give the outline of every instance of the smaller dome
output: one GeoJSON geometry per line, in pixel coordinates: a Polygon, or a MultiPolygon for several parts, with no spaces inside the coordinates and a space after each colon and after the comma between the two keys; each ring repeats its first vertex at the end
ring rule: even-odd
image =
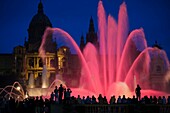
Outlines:
{"type": "Polygon", "coordinates": [[[155,48],[162,49],[162,48],[158,43],[156,40],[155,43],[152,47],[155,48]]]}

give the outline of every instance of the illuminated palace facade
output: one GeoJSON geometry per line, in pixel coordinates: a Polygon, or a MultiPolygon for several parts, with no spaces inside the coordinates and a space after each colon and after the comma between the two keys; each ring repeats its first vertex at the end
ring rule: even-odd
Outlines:
{"type": "MultiPolygon", "coordinates": [[[[41,87],[42,83],[41,77],[42,78],[43,65],[46,65],[47,73],[47,78],[49,79],[49,83],[53,83],[52,82],[56,77],[56,75],[62,75],[62,79],[72,79],[71,83],[72,87],[76,86],[77,85],[79,81],[71,78],[79,78],[81,74],[81,68],[80,63],[76,54],[72,54],[70,50],[71,49],[66,46],[64,46],[57,48],[57,42],[55,42],[50,36],[48,39],[48,48],[46,48],[46,55],[45,62],[43,63],[41,58],[38,53],[38,50],[41,44],[42,39],[42,35],[43,35],[46,28],[47,27],[52,27],[52,25],[49,19],[44,13],[43,8],[43,4],[40,2],[38,5],[38,11],[36,15],[34,15],[29,25],[28,30],[28,40],[25,39],[25,41],[24,46],[18,46],[14,47],[13,52],[13,54],[1,54],[0,57],[0,75],[3,76],[7,74],[11,73],[11,77],[14,74],[19,76],[23,78],[26,83],[25,83],[29,88],[28,84],[29,78],[32,73],[34,76],[35,86],[33,87],[41,87]]],[[[165,68],[163,58],[162,60],[160,56],[154,56],[151,60],[151,66],[150,73],[151,75],[149,79],[151,88],[153,89],[157,89],[162,90],[162,87],[164,76],[167,71],[165,68]]],[[[96,46],[98,49],[99,45],[97,35],[96,31],[95,33],[94,25],[92,17],[91,17],[88,31],[86,35],[86,40],[85,42],[83,35],[81,38],[80,44],[80,48],[83,52],[83,49],[88,42],[90,42],[96,46]]],[[[159,49],[162,49],[156,44],[152,47],[155,47],[159,49]]],[[[131,48],[137,50],[135,46],[131,48]]],[[[71,81],[67,81],[65,82],[69,82],[71,81]]],[[[134,58],[136,57],[135,55],[134,58]]]]}
{"type": "MultiPolygon", "coordinates": [[[[28,40],[25,39],[24,45],[22,46],[20,45],[13,48],[13,53],[11,54],[0,54],[0,76],[4,76],[3,77],[7,76],[12,78],[12,76],[16,75],[20,77],[22,82],[29,88],[29,79],[31,74],[33,74],[34,80],[34,87],[41,87],[42,85],[42,77],[43,67],[45,64],[47,72],[47,77],[49,80],[49,84],[56,79],[56,75],[62,75],[62,79],[64,79],[68,78],[72,79],[73,75],[75,77],[79,77],[81,68],[78,60],[78,56],[76,54],[72,54],[70,50],[71,49],[66,46],[64,46],[57,48],[57,42],[56,42],[51,38],[53,37],[48,37],[48,47],[44,49],[46,50],[46,56],[45,61],[44,63],[39,55],[39,50],[44,32],[47,27],[52,27],[52,25],[48,17],[44,14],[42,1],[38,5],[38,9],[37,13],[33,16],[28,28],[28,40]]],[[[73,80],[73,86],[77,86],[78,82],[73,80]]]]}
{"type": "MultiPolygon", "coordinates": [[[[80,75],[80,66],[77,55],[73,54],[72,55],[69,47],[65,46],[64,46],[57,48],[57,42],[55,42],[52,38],[52,36],[47,38],[48,46],[45,48],[46,52],[46,56],[45,61],[44,63],[39,55],[39,48],[41,44],[42,40],[42,37],[46,28],[48,27],[52,27],[52,25],[48,17],[44,14],[42,1],[38,5],[38,11],[36,15],[34,15],[29,25],[28,32],[28,40],[25,39],[25,41],[24,46],[18,46],[14,48],[14,52],[13,52],[15,59],[15,72],[19,75],[23,76],[27,83],[26,83],[28,87],[30,75],[33,74],[34,78],[34,87],[41,87],[42,85],[43,66],[45,65],[47,71],[46,75],[48,79],[50,85],[55,79],[57,74],[58,75],[62,75],[62,79],[70,78],[80,75]]],[[[73,86],[78,85],[77,81],[73,81],[73,86]]]]}

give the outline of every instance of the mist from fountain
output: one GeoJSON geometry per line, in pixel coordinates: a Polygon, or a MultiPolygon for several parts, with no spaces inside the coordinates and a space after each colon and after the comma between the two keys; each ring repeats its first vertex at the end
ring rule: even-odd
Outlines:
{"type": "Polygon", "coordinates": [[[47,77],[47,73],[48,74],[46,65],[43,65],[42,78],[42,88],[48,88],[48,81],[49,81],[47,77]]]}
{"type": "Polygon", "coordinates": [[[33,72],[31,72],[28,83],[29,88],[34,88],[34,76],[33,72]]]}
{"type": "MultiPolygon", "coordinates": [[[[153,48],[147,47],[147,45],[143,29],[142,28],[134,30],[128,35],[129,31],[128,30],[128,19],[126,5],[124,2],[120,7],[118,18],[118,25],[114,18],[110,14],[107,18],[102,2],[103,1],[99,1],[98,6],[98,34],[100,45],[99,51],[92,43],[88,43],[84,49],[83,55],[80,50],[79,47],[70,35],[65,31],[59,28],[47,28],[42,38],[43,39],[41,45],[39,49],[39,54],[44,61],[46,51],[44,47],[47,39],[48,35],[53,35],[53,38],[57,38],[61,37],[66,39],[64,40],[69,40],[77,52],[81,62],[82,66],[80,81],[78,88],[72,88],[72,94],[76,96],[79,94],[85,96],[89,95],[91,96],[93,95],[98,96],[99,94],[106,95],[108,99],[113,95],[117,96],[120,95],[125,95],[130,96],[134,95],[134,89],[136,84],[140,84],[143,88],[149,90],[142,90],[143,94],[152,95],[160,95],[158,94],[166,95],[166,93],[158,91],[154,91],[150,89],[150,84],[149,79],[150,73],[149,73],[151,58],[151,53],[154,52],[158,53],[158,51],[164,51],[153,48]]],[[[165,52],[161,52],[165,61],[167,67],[169,67],[169,63],[165,52]]]]}

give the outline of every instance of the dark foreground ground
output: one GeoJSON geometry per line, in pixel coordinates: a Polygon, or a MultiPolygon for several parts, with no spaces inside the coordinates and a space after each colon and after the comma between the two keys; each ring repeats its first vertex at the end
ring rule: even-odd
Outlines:
{"type": "Polygon", "coordinates": [[[51,113],[170,113],[170,105],[159,105],[143,104],[145,105],[139,104],[128,104],[130,105],[125,104],[121,104],[107,105],[98,105],[100,104],[92,105],[58,105],[52,104],[51,107],[51,113]]]}
{"type": "Polygon", "coordinates": [[[170,113],[170,105],[166,104],[167,105],[144,104],[115,104],[111,105],[107,104],[108,105],[94,104],[87,105],[87,104],[82,105],[78,104],[58,104],[54,103],[50,105],[50,109],[45,112],[45,110],[42,112],[35,112],[35,108],[34,110],[30,108],[28,109],[22,108],[24,109],[17,111],[19,110],[8,110],[6,109],[2,106],[0,106],[0,113],[170,113]]]}

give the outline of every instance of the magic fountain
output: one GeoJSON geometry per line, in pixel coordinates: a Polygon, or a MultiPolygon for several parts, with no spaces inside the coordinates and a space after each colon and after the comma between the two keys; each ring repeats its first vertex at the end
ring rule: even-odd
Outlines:
{"type": "Polygon", "coordinates": [[[26,93],[25,93],[20,83],[19,82],[15,82],[11,85],[7,85],[6,87],[2,88],[0,88],[0,95],[2,96],[3,94],[3,97],[8,99],[12,98],[16,100],[21,101],[28,97],[27,91],[26,93]]]}
{"type": "Polygon", "coordinates": [[[150,75],[149,71],[150,67],[150,63],[152,54],[160,54],[164,60],[164,62],[167,69],[169,66],[169,62],[167,58],[166,53],[162,50],[155,48],[148,47],[146,41],[144,32],[142,28],[134,30],[129,34],[128,27],[128,18],[127,11],[125,3],[121,4],[118,16],[118,24],[116,21],[110,14],[107,18],[102,2],[103,1],[99,1],[98,6],[98,32],[99,44],[100,46],[98,50],[93,44],[89,43],[85,46],[83,55],[79,48],[79,47],[70,35],[65,31],[59,28],[47,28],[42,38],[43,39],[41,45],[39,49],[39,54],[44,60],[46,51],[44,46],[49,35],[51,35],[55,38],[63,37],[71,43],[74,47],[80,59],[82,66],[80,81],[79,87],[75,88],[71,88],[73,95],[77,97],[78,94],[82,96],[93,95],[98,96],[99,94],[106,95],[108,99],[113,95],[123,95],[130,96],[134,95],[134,89],[136,86],[136,84],[140,84],[142,88],[143,95],[167,95],[164,92],[151,90],[149,80],[150,75]]]}

